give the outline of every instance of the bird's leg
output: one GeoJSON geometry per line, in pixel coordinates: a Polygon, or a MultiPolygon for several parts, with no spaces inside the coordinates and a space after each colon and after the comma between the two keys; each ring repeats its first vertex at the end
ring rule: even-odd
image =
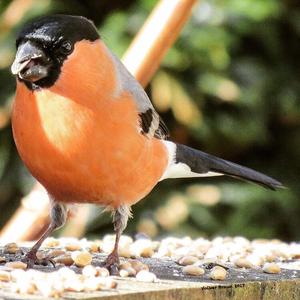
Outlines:
{"type": "Polygon", "coordinates": [[[50,236],[53,231],[61,227],[65,224],[67,215],[67,210],[65,205],[60,203],[58,203],[52,200],[51,203],[51,207],[50,216],[51,222],[49,226],[39,239],[25,256],[22,260],[22,261],[26,263],[28,267],[32,267],[35,264],[46,264],[50,261],[53,265],[53,263],[50,259],[43,259],[41,260],[37,258],[37,252],[41,246],[44,240],[49,236],[50,236]]]}
{"type": "Polygon", "coordinates": [[[124,205],[122,206],[121,206],[113,212],[113,219],[114,229],[116,233],[116,235],[114,247],[112,252],[110,253],[105,261],[105,267],[109,269],[111,273],[117,273],[119,262],[118,248],[120,237],[125,228],[126,228],[128,219],[131,215],[130,211],[130,207],[124,205]]]}
{"type": "Polygon", "coordinates": [[[117,224],[117,223],[118,222],[114,223],[114,228],[116,232],[115,242],[113,250],[108,256],[105,261],[105,267],[106,267],[112,271],[118,267],[119,263],[118,247],[120,236],[121,236],[121,232],[120,228],[117,224]]]}

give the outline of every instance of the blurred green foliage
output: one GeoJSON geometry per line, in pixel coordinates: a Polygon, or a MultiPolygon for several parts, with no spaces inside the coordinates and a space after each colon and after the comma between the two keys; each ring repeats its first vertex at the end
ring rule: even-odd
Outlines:
{"type": "MultiPolygon", "coordinates": [[[[134,220],[129,223],[127,232],[143,231],[152,236],[169,234],[182,235],[244,235],[250,238],[259,237],[272,238],[276,237],[286,240],[300,240],[300,234],[300,99],[300,2],[295,0],[203,0],[196,5],[191,18],[172,49],[167,54],[160,69],[147,90],[157,108],[171,131],[172,139],[264,172],[280,180],[289,188],[275,193],[254,185],[226,178],[170,180],[160,183],[148,197],[133,207],[134,220]]],[[[67,1],[51,0],[13,1],[0,1],[0,204],[1,214],[0,225],[5,223],[18,205],[20,197],[29,191],[33,181],[18,157],[13,141],[10,124],[10,114],[15,85],[15,81],[9,70],[14,54],[14,39],[19,28],[28,20],[39,15],[62,13],[84,15],[94,20],[103,39],[116,54],[121,56],[157,1],[152,0],[112,1],[67,1]]],[[[94,210],[89,223],[88,233],[94,235],[112,230],[108,215],[99,215],[99,211],[94,210]]]]}

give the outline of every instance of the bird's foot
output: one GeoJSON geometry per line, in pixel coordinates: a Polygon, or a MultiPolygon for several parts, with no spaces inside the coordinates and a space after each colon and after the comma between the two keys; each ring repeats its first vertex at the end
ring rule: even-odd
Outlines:
{"type": "Polygon", "coordinates": [[[35,265],[46,266],[53,265],[51,266],[55,267],[55,262],[50,258],[44,257],[38,258],[37,255],[36,251],[29,251],[22,259],[21,261],[27,264],[27,268],[31,268],[35,266],[35,265]]]}
{"type": "Polygon", "coordinates": [[[119,263],[120,265],[119,257],[117,252],[114,251],[110,254],[109,254],[104,263],[104,267],[108,269],[111,275],[119,275],[119,263]]]}

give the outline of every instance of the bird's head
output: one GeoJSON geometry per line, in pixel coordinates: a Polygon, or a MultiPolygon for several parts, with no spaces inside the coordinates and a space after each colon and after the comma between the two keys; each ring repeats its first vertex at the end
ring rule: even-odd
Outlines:
{"type": "Polygon", "coordinates": [[[41,18],[25,26],[18,35],[16,42],[17,51],[15,59],[11,67],[12,73],[17,76],[18,80],[24,82],[29,89],[34,89],[51,87],[56,81],[60,75],[61,68],[64,62],[73,52],[75,43],[82,40],[94,41],[100,38],[93,23],[84,17],[64,15],[55,15],[41,18]]]}

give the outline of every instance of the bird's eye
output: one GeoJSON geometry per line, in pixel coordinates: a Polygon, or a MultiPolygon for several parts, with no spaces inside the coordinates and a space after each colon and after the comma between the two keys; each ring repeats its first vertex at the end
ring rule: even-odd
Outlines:
{"type": "Polygon", "coordinates": [[[63,41],[61,45],[60,50],[61,50],[63,54],[70,54],[72,52],[73,48],[72,43],[70,41],[66,40],[67,41],[63,41]]]}

